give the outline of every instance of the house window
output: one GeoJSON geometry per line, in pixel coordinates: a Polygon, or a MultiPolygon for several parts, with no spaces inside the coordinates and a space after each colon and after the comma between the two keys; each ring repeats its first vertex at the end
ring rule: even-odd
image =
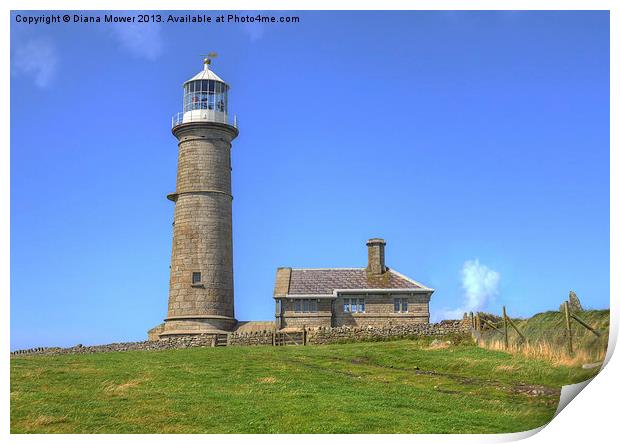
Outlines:
{"type": "Polygon", "coordinates": [[[394,312],[397,313],[407,313],[408,311],[408,298],[394,298],[394,312]]]}
{"type": "Polygon", "coordinates": [[[199,272],[193,272],[192,275],[192,284],[200,284],[201,282],[201,273],[199,272]]]}
{"type": "Polygon", "coordinates": [[[295,303],[295,312],[312,313],[317,313],[317,299],[296,299],[294,305],[295,303]]]}
{"type": "Polygon", "coordinates": [[[349,312],[353,313],[357,312],[361,313],[365,312],[365,302],[364,298],[344,298],[344,312],[349,312]]]}

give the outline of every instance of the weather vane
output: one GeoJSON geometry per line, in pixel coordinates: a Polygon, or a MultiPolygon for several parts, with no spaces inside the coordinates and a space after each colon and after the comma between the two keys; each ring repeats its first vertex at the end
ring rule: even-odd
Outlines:
{"type": "Polygon", "coordinates": [[[210,65],[212,61],[213,58],[217,57],[218,54],[215,52],[211,52],[205,55],[201,55],[206,58],[204,58],[203,63],[210,65]]]}

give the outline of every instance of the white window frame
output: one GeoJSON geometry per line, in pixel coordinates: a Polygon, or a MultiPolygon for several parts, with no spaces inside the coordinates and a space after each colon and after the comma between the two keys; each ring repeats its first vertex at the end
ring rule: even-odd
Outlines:
{"type": "Polygon", "coordinates": [[[318,300],[314,298],[300,298],[294,300],[294,309],[295,313],[318,313],[318,300]]]}
{"type": "Polygon", "coordinates": [[[393,299],[394,313],[409,313],[408,308],[408,297],[396,297],[393,299]]]}
{"type": "Polygon", "coordinates": [[[361,298],[358,298],[358,313],[365,313],[365,297],[361,298]]]}
{"type": "Polygon", "coordinates": [[[343,298],[343,313],[365,313],[365,297],[350,297],[346,298],[343,298]],[[363,306],[363,309],[360,308],[363,306]]]}
{"type": "Polygon", "coordinates": [[[310,299],[309,302],[309,307],[310,313],[318,313],[318,300],[316,299],[310,299]]]}

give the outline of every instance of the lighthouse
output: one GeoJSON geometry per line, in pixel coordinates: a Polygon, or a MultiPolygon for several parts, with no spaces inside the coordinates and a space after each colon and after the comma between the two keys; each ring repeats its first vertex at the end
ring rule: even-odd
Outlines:
{"type": "Polygon", "coordinates": [[[237,322],[234,312],[233,257],[232,226],[231,158],[232,141],[238,136],[236,117],[230,117],[228,95],[230,86],[212,70],[213,53],[204,59],[202,70],[183,84],[183,111],[172,118],[172,133],[178,141],[178,157],[176,189],[166,197],[175,204],[174,214],[172,250],[170,271],[168,313],[158,337],[224,333],[233,330],[237,322]]]}

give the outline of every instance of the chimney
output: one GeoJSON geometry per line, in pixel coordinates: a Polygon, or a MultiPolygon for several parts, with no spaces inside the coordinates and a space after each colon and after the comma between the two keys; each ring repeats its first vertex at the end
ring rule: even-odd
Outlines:
{"type": "Polygon", "coordinates": [[[292,269],[289,267],[281,267],[277,269],[276,278],[274,290],[274,297],[283,297],[287,295],[289,291],[290,281],[292,269]]]}
{"type": "Polygon", "coordinates": [[[386,270],[385,261],[385,253],[384,253],[386,241],[379,238],[370,238],[366,244],[368,248],[368,264],[367,269],[368,273],[375,275],[379,275],[383,274],[386,270]]]}

